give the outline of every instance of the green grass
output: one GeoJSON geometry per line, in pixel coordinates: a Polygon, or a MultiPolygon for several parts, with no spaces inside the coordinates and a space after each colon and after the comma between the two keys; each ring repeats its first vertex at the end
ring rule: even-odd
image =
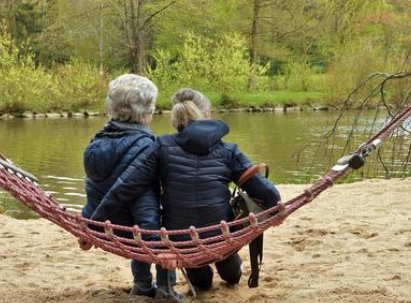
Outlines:
{"type": "Polygon", "coordinates": [[[316,92],[301,92],[279,91],[273,91],[271,92],[237,92],[229,94],[232,100],[236,101],[242,106],[275,106],[279,105],[288,104],[302,105],[313,101],[320,102],[323,94],[316,92]]]}
{"type": "MultiPolygon", "coordinates": [[[[321,103],[323,99],[323,94],[319,92],[302,92],[280,91],[270,91],[266,92],[231,92],[226,94],[229,100],[225,99],[222,103],[222,94],[217,92],[203,92],[212,102],[214,107],[224,108],[235,107],[264,106],[273,106],[271,107],[280,106],[286,104],[301,106],[311,102],[317,103],[321,103]]],[[[160,109],[171,109],[171,101],[172,93],[165,92],[158,97],[157,106],[160,109]]]]}

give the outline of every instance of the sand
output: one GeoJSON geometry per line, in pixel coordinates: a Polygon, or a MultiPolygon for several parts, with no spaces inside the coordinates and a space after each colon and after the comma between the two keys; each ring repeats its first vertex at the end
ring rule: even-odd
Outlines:
{"type": "MultiPolygon", "coordinates": [[[[280,227],[269,230],[266,234],[264,263],[259,289],[249,289],[246,284],[249,267],[246,248],[240,252],[244,259],[244,276],[239,286],[230,289],[216,276],[212,291],[199,295],[195,302],[300,302],[411,302],[411,179],[399,180],[371,180],[359,183],[335,186],[310,205],[295,213],[280,227]]],[[[132,285],[128,260],[94,249],[89,252],[80,252],[74,238],[66,232],[44,220],[19,221],[0,214],[0,302],[153,302],[153,300],[127,295],[132,285]]],[[[284,200],[298,193],[304,186],[285,185],[280,187],[284,200]]],[[[184,292],[189,288],[179,277],[179,289],[184,292]]],[[[192,298],[188,297],[186,301],[191,302],[192,298]]]]}

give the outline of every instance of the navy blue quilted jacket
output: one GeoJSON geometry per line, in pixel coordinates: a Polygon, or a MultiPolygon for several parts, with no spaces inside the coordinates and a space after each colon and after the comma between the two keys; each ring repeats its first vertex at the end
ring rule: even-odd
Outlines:
{"type": "MultiPolygon", "coordinates": [[[[134,199],[144,193],[156,177],[160,176],[163,192],[162,200],[163,212],[163,225],[168,229],[184,229],[191,226],[202,227],[220,223],[222,219],[228,221],[233,219],[229,204],[230,194],[229,185],[231,181],[237,182],[242,173],[253,164],[238,148],[236,144],[228,143],[223,143],[221,139],[229,132],[229,128],[224,122],[215,120],[199,120],[191,123],[174,135],[166,135],[159,137],[149,150],[131,164],[105,197],[93,215],[93,219],[100,221],[106,220],[108,215],[120,205],[134,199]]],[[[259,174],[257,174],[248,181],[243,187],[252,197],[262,200],[268,206],[274,206],[280,199],[279,193],[273,184],[259,174]]]]}
{"type": "MultiPolygon", "coordinates": [[[[95,136],[86,149],[84,155],[84,165],[87,177],[86,180],[86,187],[87,201],[82,211],[82,215],[87,218],[91,218],[92,215],[101,202],[103,198],[119,177],[135,159],[151,146],[155,139],[153,132],[146,126],[134,124],[111,121],[95,136]]],[[[146,229],[158,229],[160,225],[159,184],[157,178],[153,178],[149,183],[145,183],[144,190],[140,191],[139,196],[134,196],[125,203],[118,203],[118,207],[112,209],[106,215],[105,219],[110,220],[113,224],[117,224],[131,226],[137,224],[146,229]]]]}

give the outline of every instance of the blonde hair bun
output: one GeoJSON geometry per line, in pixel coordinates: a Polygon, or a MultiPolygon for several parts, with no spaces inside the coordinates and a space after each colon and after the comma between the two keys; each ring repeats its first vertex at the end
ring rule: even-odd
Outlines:
{"type": "Polygon", "coordinates": [[[207,118],[209,117],[211,109],[211,103],[208,98],[201,93],[195,90],[188,88],[184,88],[179,90],[173,95],[172,100],[173,105],[172,114],[172,123],[175,128],[177,128],[180,126],[185,126],[191,121],[207,118]]]}

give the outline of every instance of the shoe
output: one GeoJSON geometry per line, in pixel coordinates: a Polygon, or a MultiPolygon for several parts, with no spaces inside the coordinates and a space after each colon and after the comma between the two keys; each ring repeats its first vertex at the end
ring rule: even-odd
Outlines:
{"type": "Polygon", "coordinates": [[[242,272],[240,271],[237,277],[233,279],[227,280],[226,282],[228,286],[232,286],[233,287],[239,284],[242,276],[242,272]]]}
{"type": "Polygon", "coordinates": [[[184,297],[184,295],[180,293],[173,290],[172,290],[171,294],[166,288],[158,287],[156,290],[155,300],[156,299],[171,299],[177,302],[183,302],[181,301],[184,297]]]}
{"type": "Polygon", "coordinates": [[[144,296],[152,298],[156,297],[156,293],[157,293],[156,289],[153,285],[149,288],[143,288],[139,286],[139,285],[135,283],[132,288],[130,292],[130,295],[144,296]]]}

